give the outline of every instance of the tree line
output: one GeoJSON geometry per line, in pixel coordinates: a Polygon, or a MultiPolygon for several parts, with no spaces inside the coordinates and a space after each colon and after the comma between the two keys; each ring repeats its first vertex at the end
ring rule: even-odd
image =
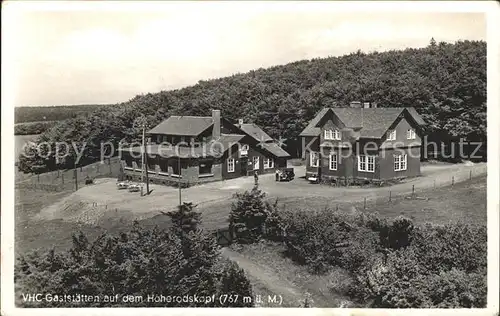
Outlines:
{"type": "MultiPolygon", "coordinates": [[[[486,142],[486,41],[461,41],[450,43],[432,41],[426,48],[366,53],[360,51],[339,57],[333,57],[304,60],[217,79],[200,81],[195,85],[180,89],[139,95],[128,101],[111,107],[99,107],[94,111],[82,113],[72,118],[60,122],[39,136],[38,140],[53,143],[57,141],[88,142],[82,164],[92,163],[100,158],[100,141],[135,141],[140,139],[140,132],[132,123],[143,114],[152,128],[171,115],[210,115],[210,109],[220,109],[224,117],[235,122],[239,119],[259,125],[274,138],[287,138],[287,151],[296,156],[300,148],[297,136],[319,110],[325,107],[346,106],[353,100],[375,102],[381,107],[414,107],[427,123],[425,131],[431,138],[442,140],[462,138],[472,141],[486,142]]],[[[37,156],[20,159],[19,167],[22,172],[36,172],[73,167],[74,151],[71,157],[57,164],[53,155],[47,159],[37,156]]]]}

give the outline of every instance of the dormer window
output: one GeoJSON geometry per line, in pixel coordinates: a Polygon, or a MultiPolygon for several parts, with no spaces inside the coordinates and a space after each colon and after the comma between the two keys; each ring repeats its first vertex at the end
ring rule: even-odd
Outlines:
{"type": "Polygon", "coordinates": [[[396,140],[396,130],[389,130],[388,133],[387,140],[396,140]]]}
{"type": "Polygon", "coordinates": [[[336,130],[325,130],[324,132],[324,136],[325,140],[339,140],[341,139],[340,135],[340,131],[335,129],[336,130]]]}
{"type": "Polygon", "coordinates": [[[416,134],[414,129],[408,129],[407,132],[407,139],[416,139],[416,134]]]}

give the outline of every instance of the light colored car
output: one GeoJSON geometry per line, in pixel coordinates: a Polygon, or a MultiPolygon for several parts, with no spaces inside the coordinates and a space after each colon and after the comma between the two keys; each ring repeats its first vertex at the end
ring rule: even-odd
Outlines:
{"type": "Polygon", "coordinates": [[[131,183],[127,181],[122,181],[124,182],[117,182],[117,188],[121,190],[122,189],[127,189],[131,183]]]}
{"type": "Polygon", "coordinates": [[[142,187],[138,184],[132,184],[128,186],[128,191],[131,192],[139,192],[141,188],[142,187]]]}

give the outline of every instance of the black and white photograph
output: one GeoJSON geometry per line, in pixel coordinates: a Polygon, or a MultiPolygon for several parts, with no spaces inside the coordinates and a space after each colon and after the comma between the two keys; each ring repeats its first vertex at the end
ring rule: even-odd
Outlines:
{"type": "Polygon", "coordinates": [[[91,313],[120,314],[125,308],[148,308],[139,313],[165,313],[161,308],[206,308],[218,314],[218,308],[259,308],[368,309],[423,309],[424,314],[454,309],[473,314],[498,315],[499,125],[498,39],[492,40],[500,6],[494,2],[470,2],[280,1],[260,2],[202,1],[168,2],[85,1],[57,2],[7,1],[2,4],[2,287],[2,315],[91,313]]]}

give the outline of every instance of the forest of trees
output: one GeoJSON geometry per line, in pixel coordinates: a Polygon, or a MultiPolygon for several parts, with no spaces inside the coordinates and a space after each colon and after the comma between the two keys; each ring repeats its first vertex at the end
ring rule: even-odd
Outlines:
{"type": "MultiPolygon", "coordinates": [[[[129,141],[138,139],[140,134],[133,126],[133,122],[141,115],[145,115],[151,128],[171,115],[210,115],[210,109],[221,109],[224,117],[234,121],[241,117],[247,122],[254,122],[275,138],[282,137],[288,139],[288,150],[292,155],[298,153],[297,136],[322,107],[345,106],[352,100],[377,102],[379,107],[415,107],[427,123],[426,132],[430,137],[438,140],[462,137],[472,141],[486,141],[486,41],[460,41],[453,44],[432,41],[425,48],[383,52],[364,53],[359,51],[345,56],[300,61],[288,64],[212,80],[202,81],[195,85],[181,89],[137,96],[129,101],[110,107],[98,107],[95,111],[83,113],[59,123],[39,136],[39,141],[54,143],[60,141],[88,142],[80,164],[92,163],[100,158],[100,142],[110,141],[117,143],[122,139],[129,141]]],[[[42,172],[48,170],[71,168],[74,163],[72,156],[56,165],[53,155],[47,160],[36,155],[32,158],[21,157],[19,167],[22,172],[42,172]]]]}
{"type": "Polygon", "coordinates": [[[15,117],[15,124],[32,122],[53,121],[60,121],[75,117],[81,114],[94,111],[99,108],[104,107],[109,108],[110,105],[102,104],[104,105],[96,104],[98,105],[90,104],[84,104],[82,105],[71,105],[49,106],[32,106],[16,107],[14,115],[15,117]]]}

